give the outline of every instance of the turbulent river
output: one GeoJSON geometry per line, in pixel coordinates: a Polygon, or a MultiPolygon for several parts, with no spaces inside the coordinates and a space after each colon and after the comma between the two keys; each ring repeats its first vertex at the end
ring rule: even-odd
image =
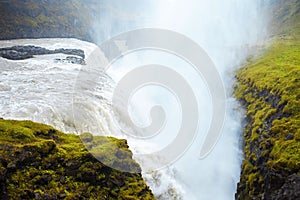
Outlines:
{"type": "Polygon", "coordinates": [[[234,79],[234,70],[244,62],[252,47],[265,38],[266,30],[261,0],[242,1],[232,0],[216,1],[158,1],[156,5],[149,6],[151,16],[144,17],[143,26],[168,29],[185,35],[199,44],[208,54],[216,66],[225,86],[226,92],[226,115],[222,134],[211,153],[203,159],[199,159],[199,151],[211,120],[211,101],[209,92],[202,77],[194,74],[194,70],[188,70],[189,65],[173,55],[168,55],[168,52],[156,52],[149,50],[124,56],[114,63],[110,70],[99,74],[97,80],[88,79],[89,83],[80,83],[79,74],[86,69],[93,69],[99,67],[101,52],[96,45],[75,39],[28,39],[4,41],[0,41],[0,48],[18,45],[32,45],[44,47],[48,49],[68,48],[85,50],[86,65],[58,62],[54,61],[58,58],[66,58],[64,54],[42,55],[25,60],[12,61],[0,57],[0,117],[11,119],[27,119],[51,125],[62,131],[79,134],[85,131],[100,135],[108,135],[127,139],[135,158],[141,165],[144,177],[158,199],[185,199],[189,200],[210,199],[233,199],[239,177],[242,158],[241,141],[242,111],[239,105],[232,96],[234,79]],[[115,115],[112,97],[116,84],[126,73],[140,65],[150,64],[162,64],[170,66],[185,78],[195,94],[196,100],[199,104],[199,126],[197,134],[190,146],[180,158],[166,166],[150,171],[148,164],[162,162],[158,156],[143,158],[138,155],[145,153],[149,154],[165,147],[174,137],[181,121],[180,112],[177,99],[173,97],[173,94],[162,89],[157,85],[135,93],[131,100],[129,108],[133,121],[139,124],[148,124],[151,120],[149,113],[152,106],[159,105],[164,108],[167,120],[162,131],[163,136],[156,136],[148,139],[129,136],[118,124],[128,120],[119,115],[115,115]],[[78,90],[78,85],[88,86],[93,85],[93,89],[81,87],[82,91],[78,90]],[[74,103],[74,96],[82,101],[74,103]]]}

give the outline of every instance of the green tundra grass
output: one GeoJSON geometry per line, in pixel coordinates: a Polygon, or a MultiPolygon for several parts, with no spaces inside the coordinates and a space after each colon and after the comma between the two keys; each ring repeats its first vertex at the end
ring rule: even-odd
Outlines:
{"type": "Polygon", "coordinates": [[[245,157],[242,168],[241,178],[238,188],[239,199],[248,199],[273,198],[280,193],[281,188],[285,183],[287,178],[292,175],[300,175],[300,70],[300,34],[299,1],[293,0],[284,2],[279,8],[274,8],[273,37],[267,43],[261,54],[250,59],[236,74],[237,82],[235,92],[235,96],[240,99],[246,110],[246,124],[244,130],[244,151],[245,157]]]}
{"type": "Polygon", "coordinates": [[[49,126],[29,121],[17,121],[0,119],[0,195],[1,199],[99,199],[109,199],[113,200],[118,199],[147,199],[154,199],[152,192],[145,183],[140,173],[133,173],[121,172],[106,166],[95,158],[94,155],[99,156],[105,159],[125,164],[130,168],[140,169],[139,165],[132,159],[132,154],[128,147],[126,140],[120,140],[109,137],[93,136],[88,133],[81,134],[81,138],[77,135],[63,133],[49,126]],[[89,147],[83,145],[82,140],[88,141],[89,147]],[[91,149],[93,155],[87,151],[87,147],[91,149]],[[127,152],[125,156],[123,152],[127,152]]]}

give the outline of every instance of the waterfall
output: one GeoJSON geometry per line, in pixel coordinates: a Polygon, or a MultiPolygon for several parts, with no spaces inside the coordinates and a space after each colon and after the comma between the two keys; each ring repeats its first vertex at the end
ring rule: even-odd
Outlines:
{"type": "MultiPolygon", "coordinates": [[[[198,157],[212,118],[212,105],[210,93],[203,77],[199,76],[195,70],[178,56],[169,52],[145,49],[127,54],[114,62],[107,73],[117,82],[121,81],[124,76],[140,66],[148,64],[159,64],[170,67],[182,76],[192,88],[199,107],[199,125],[195,139],[190,146],[179,159],[162,169],[150,173],[145,172],[144,176],[156,195],[160,199],[233,199],[240,173],[242,159],[241,138],[242,131],[241,122],[243,112],[233,96],[234,71],[244,63],[251,50],[261,43],[267,36],[268,14],[265,5],[267,1],[254,0],[250,1],[226,0],[222,1],[214,0],[210,1],[198,0],[168,0],[137,3],[141,10],[130,9],[127,14],[143,20],[112,33],[113,36],[123,31],[129,31],[135,28],[158,28],[170,30],[184,35],[194,41],[204,49],[215,65],[222,79],[226,92],[226,115],[221,136],[210,154],[202,160],[198,157]]],[[[129,136],[129,143],[135,152],[135,156],[145,170],[148,166],[146,161],[139,158],[138,154],[146,153],[151,154],[164,148],[174,141],[182,120],[180,102],[166,88],[155,85],[139,88],[131,97],[130,104],[123,109],[129,109],[129,116],[134,123],[143,127],[151,124],[151,108],[159,105],[164,109],[167,120],[160,134],[153,138],[147,138],[138,142],[129,136]]],[[[154,162],[160,162],[158,158],[152,158],[154,162]]]]}
{"type": "MultiPolygon", "coordinates": [[[[99,58],[106,57],[102,49],[93,44],[73,39],[46,39],[1,41],[0,46],[26,45],[31,44],[51,49],[60,48],[81,48],[86,52],[87,65],[83,66],[67,64],[53,63],[53,59],[60,55],[38,56],[24,61],[11,61],[1,58],[0,89],[1,102],[0,116],[5,118],[28,119],[49,124],[63,131],[80,133],[88,131],[100,135],[108,135],[127,139],[135,158],[141,164],[144,177],[158,199],[185,199],[189,200],[226,199],[233,199],[239,177],[242,159],[241,138],[242,111],[233,96],[234,70],[244,63],[251,49],[267,37],[267,17],[261,0],[249,0],[245,1],[233,0],[170,0],[140,1],[134,6],[135,1],[113,1],[108,11],[101,16],[102,20],[98,22],[95,17],[95,30],[99,29],[99,35],[95,35],[95,41],[102,43],[108,35],[113,36],[138,28],[148,28],[171,31],[184,37],[201,47],[215,67],[225,89],[226,97],[226,114],[221,134],[209,154],[201,159],[200,151],[209,130],[213,115],[214,106],[210,89],[205,76],[194,69],[189,62],[176,54],[156,49],[144,49],[121,55],[111,65],[108,69],[98,68],[108,61],[99,58]],[[115,104],[112,99],[119,82],[129,73],[150,64],[167,66],[183,78],[194,96],[186,96],[194,99],[198,106],[188,115],[181,115],[184,109],[174,91],[158,84],[141,86],[134,91],[128,103],[119,96],[115,104]],[[166,163],[164,158],[154,153],[162,150],[175,140],[182,121],[192,122],[197,113],[197,131],[178,157],[166,163]],[[151,117],[151,109],[158,106],[164,110],[165,120],[159,134],[143,137],[147,133],[140,132],[142,137],[136,137],[132,124],[144,128],[150,125],[156,119],[151,117]],[[101,29],[105,29],[105,36],[101,35],[101,29]],[[121,115],[128,112],[128,116],[121,115]]],[[[120,42],[117,47],[126,49],[128,44],[120,42]]],[[[179,47],[184,44],[174,42],[174,47],[179,47]]],[[[138,36],[134,39],[144,39],[138,36]]]]}

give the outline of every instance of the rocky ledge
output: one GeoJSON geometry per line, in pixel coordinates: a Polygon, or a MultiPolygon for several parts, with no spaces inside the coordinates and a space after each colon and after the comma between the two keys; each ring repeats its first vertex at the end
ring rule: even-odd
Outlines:
{"type": "Polygon", "coordinates": [[[128,147],[126,140],[121,140],[109,137],[93,136],[88,133],[81,134],[82,140],[88,140],[89,147],[93,154],[89,153],[81,141],[78,135],[63,133],[49,126],[29,121],[17,121],[0,119],[0,196],[2,200],[11,199],[38,199],[42,200],[53,199],[105,199],[109,200],[120,199],[142,199],[147,200],[154,199],[153,194],[142,178],[140,171],[140,167],[132,158],[132,154],[128,147]],[[101,158],[123,165],[137,173],[122,172],[111,168],[98,161],[93,155],[101,156],[101,158]],[[112,143],[115,145],[107,145],[112,143]],[[111,148],[114,146],[118,148],[111,148]]]}
{"type": "Polygon", "coordinates": [[[274,21],[274,36],[260,55],[249,59],[247,64],[236,73],[237,82],[235,94],[246,109],[244,135],[244,150],[245,158],[242,165],[241,177],[237,187],[236,199],[245,200],[251,199],[278,200],[291,200],[300,199],[300,66],[300,58],[299,54],[300,44],[300,1],[296,0],[286,0],[284,1],[274,1],[274,21]]]}
{"type": "Polygon", "coordinates": [[[56,54],[60,54],[73,55],[71,56],[66,57],[66,59],[55,59],[56,62],[66,62],[74,64],[79,64],[84,65],[85,63],[85,55],[83,50],[79,49],[66,49],[62,48],[53,50],[50,50],[42,47],[32,46],[34,45],[29,45],[27,46],[16,46],[4,48],[0,48],[0,56],[7,59],[12,60],[22,60],[35,57],[33,56],[35,55],[39,55],[56,54]]]}

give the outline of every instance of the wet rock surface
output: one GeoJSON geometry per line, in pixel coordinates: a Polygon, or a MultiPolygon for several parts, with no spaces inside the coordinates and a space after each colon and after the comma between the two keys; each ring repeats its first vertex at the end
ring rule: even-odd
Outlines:
{"type": "Polygon", "coordinates": [[[289,200],[300,199],[300,99],[300,84],[299,80],[300,74],[300,62],[299,51],[300,47],[299,38],[300,2],[296,0],[288,0],[284,1],[274,1],[272,7],[274,17],[272,21],[273,31],[274,35],[272,39],[272,44],[267,44],[262,54],[257,57],[250,58],[246,65],[239,70],[236,75],[237,81],[234,95],[238,98],[245,109],[245,125],[243,131],[244,160],[242,166],[240,181],[237,186],[236,199],[245,200],[259,199],[270,200],[289,200]]]}
{"type": "Polygon", "coordinates": [[[41,47],[30,45],[27,46],[16,46],[4,48],[0,48],[0,56],[7,59],[12,60],[22,60],[32,58],[36,55],[60,54],[72,55],[73,56],[68,56],[64,59],[55,59],[56,62],[60,62],[85,65],[85,55],[83,50],[79,49],[67,49],[61,48],[53,50],[51,50],[41,47]]]}
{"type": "Polygon", "coordinates": [[[3,40],[21,38],[76,38],[87,41],[93,41],[91,36],[95,35],[91,29],[92,25],[93,15],[92,8],[95,7],[94,4],[90,5],[88,0],[74,0],[62,1],[64,0],[51,1],[25,0],[27,1],[4,0],[0,0],[0,25],[1,29],[0,34],[0,39],[3,40]]]}
{"type": "MultiPolygon", "coordinates": [[[[51,199],[107,199],[111,200],[116,199],[139,199],[152,200],[154,197],[151,191],[144,181],[140,172],[134,173],[124,172],[108,167],[94,157],[85,147],[82,143],[78,135],[63,133],[49,126],[29,121],[20,121],[0,119],[0,199],[4,200],[25,199],[36,199],[40,200],[51,199]]],[[[98,147],[101,151],[95,151],[103,157],[116,162],[126,163],[129,168],[141,168],[132,158],[132,155],[128,147],[126,140],[96,136],[92,138],[89,134],[91,150],[98,147]],[[118,158],[107,143],[112,143],[128,153],[126,157],[118,158]]]]}
{"type": "Polygon", "coordinates": [[[84,59],[73,56],[68,56],[64,59],[56,58],[54,61],[57,63],[66,63],[77,64],[84,65],[86,64],[84,59]]]}

